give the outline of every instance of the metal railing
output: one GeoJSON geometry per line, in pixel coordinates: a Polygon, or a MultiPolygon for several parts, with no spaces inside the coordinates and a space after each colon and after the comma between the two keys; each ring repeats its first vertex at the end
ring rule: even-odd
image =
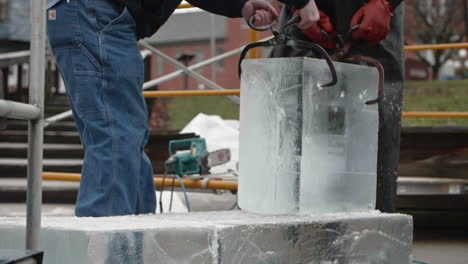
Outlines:
{"type": "MultiPolygon", "coordinates": [[[[25,97],[29,89],[29,80],[27,74],[29,74],[30,50],[25,51],[9,52],[0,54],[0,73],[3,78],[2,83],[2,87],[0,90],[0,96],[1,98],[3,93],[3,99],[18,102],[25,102],[29,101],[25,97]],[[13,84],[11,81],[11,77],[13,77],[13,84]]],[[[55,60],[52,54],[46,54],[46,66],[45,70],[46,74],[45,95],[44,101],[46,102],[54,96],[60,94],[60,79],[59,72],[55,64],[55,60]]]]}
{"type": "MultiPolygon", "coordinates": [[[[211,189],[226,190],[237,191],[237,181],[215,180],[217,179],[209,180],[205,187],[203,184],[203,180],[197,179],[181,179],[186,188],[201,189],[211,189]]],[[[78,182],[81,180],[81,174],[77,173],[72,173],[50,172],[43,172],[43,180],[63,181],[78,182]]],[[[154,185],[162,187],[164,182],[164,187],[171,187],[173,183],[169,180],[164,181],[163,176],[157,176],[153,178],[154,185]]],[[[175,187],[180,187],[180,182],[176,181],[175,183],[175,187]]]]}
{"type": "Polygon", "coordinates": [[[446,43],[444,44],[433,44],[413,45],[409,45],[404,47],[405,52],[406,51],[412,51],[431,50],[436,50],[455,49],[464,49],[468,48],[468,43],[446,43]]]}
{"type": "MultiPolygon", "coordinates": [[[[29,104],[0,100],[0,117],[16,118],[29,120],[29,128],[28,137],[29,145],[28,149],[27,192],[26,242],[26,249],[39,249],[39,236],[41,221],[42,185],[43,174],[42,169],[44,128],[49,125],[71,116],[71,110],[44,120],[44,116],[45,54],[46,47],[45,42],[46,35],[45,26],[45,0],[31,0],[31,28],[30,75],[29,104]]],[[[217,95],[228,96],[239,103],[239,98],[234,96],[241,94],[239,89],[226,90],[219,85],[199,74],[195,70],[240,53],[243,47],[227,52],[191,66],[187,67],[163,53],[146,42],[140,41],[142,46],[176,66],[179,70],[156,79],[145,83],[143,89],[147,89],[185,73],[215,89],[211,91],[168,91],[145,92],[145,96],[150,97],[185,96],[210,96],[217,95]]],[[[406,51],[415,50],[451,48],[468,48],[468,43],[460,43],[458,44],[422,45],[411,47],[405,47],[406,51]]],[[[44,173],[44,179],[60,179],[57,175],[44,173]]],[[[187,8],[193,6],[183,4],[180,8],[187,8]]],[[[258,35],[251,34],[252,38],[258,39],[258,35]]],[[[74,175],[75,180],[79,179],[78,175],[74,175]]],[[[195,181],[194,186],[199,186],[195,181]]],[[[464,118],[466,113],[461,114],[464,118]]]]}
{"type": "MultiPolygon", "coordinates": [[[[399,178],[396,181],[401,185],[410,184],[414,187],[415,184],[425,185],[429,184],[434,185],[442,185],[440,189],[443,190],[448,190],[451,184],[468,184],[468,180],[448,178],[432,178],[410,177],[399,178]]],[[[218,180],[214,179],[209,181],[204,186],[203,180],[181,179],[187,189],[191,188],[196,189],[208,189],[223,190],[238,191],[238,181],[232,181],[218,180]]],[[[81,179],[81,175],[77,173],[60,173],[46,172],[42,174],[44,180],[64,181],[73,182],[79,182],[81,179]]],[[[153,179],[154,185],[162,187],[172,187],[172,183],[169,179],[165,181],[163,176],[155,176],[153,179]]],[[[174,187],[179,187],[181,186],[179,181],[175,181],[174,187]]]]}
{"type": "MultiPolygon", "coordinates": [[[[45,0],[33,0],[31,3],[31,32],[30,55],[30,80],[29,99],[29,104],[15,102],[4,100],[0,100],[0,116],[8,118],[29,120],[28,141],[27,190],[26,244],[26,249],[39,249],[39,236],[41,221],[42,185],[43,135],[44,92],[45,80],[45,38],[46,34],[45,27],[45,0]]],[[[18,54],[18,56],[24,56],[24,54],[18,54]]]]}
{"type": "Polygon", "coordinates": [[[185,97],[208,96],[235,96],[233,95],[239,96],[240,94],[240,89],[229,89],[227,90],[193,90],[171,91],[147,91],[143,92],[145,98],[150,98],[171,97],[185,97]]]}
{"type": "Polygon", "coordinates": [[[410,118],[468,118],[468,112],[403,112],[401,117],[410,118]]]}

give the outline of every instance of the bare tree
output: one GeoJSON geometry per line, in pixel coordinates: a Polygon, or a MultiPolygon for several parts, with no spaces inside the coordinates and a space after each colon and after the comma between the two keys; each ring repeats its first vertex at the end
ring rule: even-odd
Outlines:
{"type": "MultiPolygon", "coordinates": [[[[411,12],[409,18],[414,20],[413,28],[409,29],[410,34],[414,35],[417,42],[424,44],[457,43],[461,41],[463,37],[464,22],[464,15],[463,8],[465,0],[407,0],[407,5],[409,5],[408,12],[411,12]]],[[[417,56],[425,63],[432,68],[434,77],[436,79],[442,66],[455,54],[455,50],[436,50],[429,52],[417,52],[417,56]]]]}

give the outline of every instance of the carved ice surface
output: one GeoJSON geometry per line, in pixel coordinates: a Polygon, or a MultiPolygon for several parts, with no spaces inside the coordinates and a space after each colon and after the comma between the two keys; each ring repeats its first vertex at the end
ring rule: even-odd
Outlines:
{"type": "Polygon", "coordinates": [[[342,63],[334,63],[339,77],[336,86],[320,88],[317,84],[317,80],[323,82],[323,68],[327,66],[323,61],[307,63],[307,59],[304,65],[303,121],[301,174],[300,207],[301,213],[317,213],[340,212],[373,210],[375,208],[378,134],[378,113],[377,104],[369,105],[364,104],[377,97],[378,75],[376,68],[342,63]]]}
{"type": "MultiPolygon", "coordinates": [[[[412,221],[410,216],[395,214],[381,214],[376,212],[341,214],[327,214],[319,216],[268,216],[239,211],[216,212],[89,218],[65,217],[43,217],[40,239],[40,248],[45,251],[44,264],[145,264],[211,264],[267,264],[276,263],[301,264],[308,263],[327,264],[331,263],[350,264],[400,264],[409,263],[412,243],[412,221]]],[[[13,248],[22,249],[25,245],[25,221],[23,217],[12,218],[0,217],[0,248],[13,248]]]]}
{"type": "Polygon", "coordinates": [[[378,119],[377,105],[366,105],[365,102],[377,98],[378,75],[377,70],[370,67],[341,63],[335,63],[339,81],[334,87],[320,87],[330,81],[330,71],[325,61],[311,58],[278,58],[269,59],[246,60],[243,64],[240,122],[239,204],[242,209],[259,213],[294,213],[307,214],[372,210],[375,206],[376,183],[378,119]]]}
{"type": "Polygon", "coordinates": [[[302,73],[303,65],[302,60],[292,59],[261,59],[244,61],[241,88],[240,130],[239,185],[239,204],[241,208],[254,212],[265,213],[294,213],[298,211],[300,164],[301,117],[298,113],[300,109],[297,103],[302,89],[302,73]]]}

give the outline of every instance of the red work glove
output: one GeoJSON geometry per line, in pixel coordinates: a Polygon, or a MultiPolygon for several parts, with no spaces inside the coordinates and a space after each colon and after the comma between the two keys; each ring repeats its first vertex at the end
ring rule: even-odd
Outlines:
{"type": "Polygon", "coordinates": [[[359,29],[358,27],[352,34],[353,39],[363,39],[368,40],[371,46],[377,45],[381,40],[385,39],[390,30],[390,22],[392,15],[393,9],[387,0],[369,0],[369,2],[357,11],[355,15],[353,16],[350,27],[352,28],[360,23],[359,29]]]}
{"type": "Polygon", "coordinates": [[[336,32],[332,24],[330,19],[323,11],[319,10],[320,18],[318,22],[309,27],[305,29],[301,29],[304,34],[310,39],[314,42],[325,48],[335,48],[336,44],[332,41],[336,35],[336,32]],[[328,38],[321,30],[321,28],[328,33],[328,38]]]}

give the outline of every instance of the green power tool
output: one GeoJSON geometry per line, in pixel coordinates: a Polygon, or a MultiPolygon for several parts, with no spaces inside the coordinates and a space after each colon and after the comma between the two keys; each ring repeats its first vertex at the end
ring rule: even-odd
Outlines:
{"type": "Polygon", "coordinates": [[[190,138],[192,139],[173,140],[169,142],[169,159],[165,163],[167,172],[181,176],[186,175],[201,174],[205,174],[209,173],[210,168],[216,166],[224,164],[230,161],[231,154],[229,149],[222,149],[211,152],[207,151],[205,139],[203,138],[190,138]]]}
{"type": "Polygon", "coordinates": [[[188,211],[191,212],[187,191],[181,178],[182,176],[187,175],[199,174],[201,175],[209,173],[210,168],[227,163],[230,159],[231,155],[229,149],[222,149],[212,152],[208,152],[206,146],[205,138],[190,138],[192,139],[173,140],[169,142],[169,159],[165,162],[166,172],[163,178],[163,185],[160,194],[160,211],[163,212],[162,205],[162,194],[164,190],[164,184],[167,174],[167,173],[175,175],[172,179],[171,200],[169,208],[171,212],[172,204],[172,199],[174,191],[174,180],[177,179],[180,183],[181,188],[183,191],[188,211]]]}

